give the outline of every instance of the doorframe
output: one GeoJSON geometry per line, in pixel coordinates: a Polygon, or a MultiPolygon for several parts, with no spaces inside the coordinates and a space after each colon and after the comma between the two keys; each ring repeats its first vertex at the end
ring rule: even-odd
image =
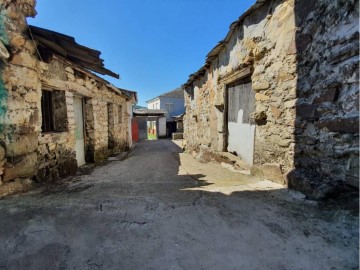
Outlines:
{"type": "Polygon", "coordinates": [[[86,120],[85,116],[86,118],[85,109],[85,97],[80,97],[82,102],[81,101],[82,106],[83,122],[83,129],[84,145],[85,161],[86,164],[86,147],[87,143],[86,128],[86,120]]]}
{"type": "Polygon", "coordinates": [[[111,128],[115,128],[115,105],[116,104],[108,102],[106,106],[107,108],[107,113],[108,121],[107,119],[108,129],[107,139],[108,143],[108,150],[110,150],[110,151],[115,149],[115,142],[111,140],[110,132],[111,132],[110,128],[111,124],[113,127],[111,128]],[[113,123],[110,123],[110,116],[112,117],[113,123]],[[113,115],[110,115],[111,114],[113,115]]]}
{"type": "MultiPolygon", "coordinates": [[[[85,109],[85,101],[86,97],[81,95],[73,94],[73,102],[75,103],[74,99],[79,99],[81,100],[82,116],[83,135],[84,143],[83,147],[84,149],[84,154],[85,164],[87,163],[86,160],[86,148],[87,142],[86,133],[85,116],[86,118],[85,109]]],[[[75,114],[75,110],[74,108],[74,112],[75,114]]],[[[76,125],[76,123],[74,124],[76,125]]],[[[76,126],[74,127],[76,128],[76,126]]],[[[76,141],[76,138],[75,139],[76,141]]]]}
{"type": "MultiPolygon", "coordinates": [[[[224,102],[223,117],[223,133],[222,131],[223,140],[222,151],[225,152],[229,152],[227,151],[228,143],[228,109],[228,86],[238,81],[246,78],[251,76],[253,72],[253,68],[251,67],[246,67],[248,68],[241,69],[234,72],[230,74],[219,80],[220,87],[221,91],[222,89],[224,102]]],[[[255,141],[254,143],[254,151],[255,149],[255,141]]],[[[256,133],[256,129],[255,127],[255,131],[256,133]]]]}

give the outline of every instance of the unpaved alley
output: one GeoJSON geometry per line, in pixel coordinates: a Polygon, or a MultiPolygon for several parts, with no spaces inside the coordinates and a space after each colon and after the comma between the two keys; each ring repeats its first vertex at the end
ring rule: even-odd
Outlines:
{"type": "Polygon", "coordinates": [[[314,202],[305,200],[301,194],[286,190],[282,186],[231,171],[216,163],[200,163],[189,154],[181,153],[181,148],[169,140],[139,142],[125,159],[113,158],[104,165],[89,171],[85,174],[31,191],[26,194],[4,198],[0,202],[0,269],[195,269],[272,269],[276,270],[315,269],[358,269],[358,217],[349,211],[321,206],[314,202]]]}

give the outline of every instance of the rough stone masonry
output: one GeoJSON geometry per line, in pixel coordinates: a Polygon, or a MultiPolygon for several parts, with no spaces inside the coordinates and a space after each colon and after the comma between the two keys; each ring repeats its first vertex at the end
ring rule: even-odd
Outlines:
{"type": "Polygon", "coordinates": [[[0,91],[0,196],[30,187],[33,180],[40,181],[49,181],[75,174],[78,169],[75,148],[75,123],[74,100],[77,96],[83,100],[85,140],[85,157],[87,162],[98,162],[104,160],[111,154],[125,149],[131,145],[131,134],[129,134],[130,116],[129,111],[134,98],[73,62],[54,53],[49,54],[49,50],[37,48],[38,43],[32,36],[26,21],[26,17],[36,15],[34,0],[21,0],[13,1],[1,0],[0,5],[0,44],[1,68],[0,91]],[[48,118],[50,129],[44,131],[44,117],[48,118]],[[52,110],[44,107],[46,96],[52,110]]]}
{"type": "Polygon", "coordinates": [[[251,115],[252,120],[255,125],[254,156],[251,173],[255,175],[286,184],[290,187],[301,191],[314,198],[321,198],[343,191],[357,190],[359,186],[359,104],[358,100],[359,88],[359,4],[357,0],[324,0],[308,1],[285,0],[258,1],[231,26],[228,35],[207,56],[206,64],[197,72],[191,75],[185,85],[186,115],[184,119],[184,134],[187,151],[218,153],[227,150],[227,91],[233,83],[249,77],[255,97],[255,107],[251,115]]]}

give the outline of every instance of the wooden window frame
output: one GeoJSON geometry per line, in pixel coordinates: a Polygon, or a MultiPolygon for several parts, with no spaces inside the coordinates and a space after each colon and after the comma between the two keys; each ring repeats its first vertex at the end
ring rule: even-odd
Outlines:
{"type": "MultiPolygon", "coordinates": [[[[58,103],[54,103],[54,91],[61,93],[62,95],[65,95],[65,92],[60,90],[52,90],[45,88],[46,89],[42,89],[41,102],[41,110],[42,114],[41,125],[41,131],[43,134],[50,133],[58,133],[67,132],[68,130],[68,123],[64,124],[67,126],[59,126],[59,121],[61,121],[60,118],[56,120],[55,113],[55,108],[61,106],[61,108],[64,104],[66,111],[66,104],[58,103]],[[60,106],[55,106],[55,104],[60,106]]],[[[67,119],[67,112],[66,114],[66,121],[67,119]]],[[[64,96],[65,101],[66,97],[64,96]]],[[[58,94],[57,92],[56,95],[58,94]]]]}

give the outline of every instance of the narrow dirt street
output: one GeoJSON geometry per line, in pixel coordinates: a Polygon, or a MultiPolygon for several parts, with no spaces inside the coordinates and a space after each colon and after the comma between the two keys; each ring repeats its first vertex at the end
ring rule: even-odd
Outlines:
{"type": "Polygon", "coordinates": [[[319,206],[314,202],[305,200],[301,194],[286,190],[282,186],[228,170],[219,164],[198,162],[189,154],[181,153],[181,148],[169,140],[138,142],[124,161],[116,158],[86,174],[16,196],[0,199],[0,269],[213,269],[271,269],[275,270],[316,269],[358,269],[358,217],[348,211],[319,206]]]}

